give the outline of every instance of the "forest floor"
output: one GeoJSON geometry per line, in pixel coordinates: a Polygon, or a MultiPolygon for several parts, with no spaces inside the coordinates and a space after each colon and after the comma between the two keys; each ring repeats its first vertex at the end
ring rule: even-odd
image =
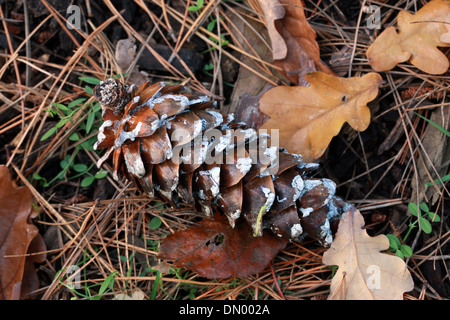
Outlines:
{"type": "MultiPolygon", "coordinates": [[[[206,279],[189,270],[176,268],[157,258],[159,242],[164,236],[195,224],[201,215],[189,208],[172,208],[166,204],[143,196],[126,180],[113,180],[111,166],[95,167],[102,151],[93,150],[101,122],[101,110],[92,97],[92,90],[97,80],[120,74],[131,83],[166,81],[172,83],[187,82],[193,90],[216,98],[220,109],[226,113],[239,111],[243,95],[256,96],[267,86],[283,83],[276,74],[264,21],[258,13],[257,1],[208,1],[196,8],[201,1],[161,0],[111,1],[77,1],[81,20],[74,19],[77,10],[66,12],[72,1],[2,1],[0,42],[0,164],[6,164],[19,185],[28,180],[39,213],[34,221],[46,243],[46,260],[36,266],[40,287],[27,294],[26,299],[114,299],[123,294],[140,299],[220,299],[265,300],[326,299],[334,269],[322,264],[322,253],[326,250],[312,241],[288,244],[264,271],[253,276],[222,279],[206,279]],[[66,275],[76,267],[79,282],[75,289],[66,275]],[[258,49],[259,59],[246,53],[245,40],[258,49]],[[156,59],[150,50],[158,52],[161,58],[156,59]]],[[[369,104],[373,118],[367,130],[359,133],[346,125],[331,142],[326,152],[317,162],[321,164],[318,175],[332,179],[337,185],[337,194],[357,207],[364,217],[369,235],[394,234],[412,249],[412,255],[404,258],[414,280],[414,290],[405,294],[405,299],[434,300],[450,298],[450,255],[449,200],[448,183],[432,185],[428,182],[447,176],[450,162],[450,143],[445,134],[419,116],[423,116],[449,130],[449,74],[430,76],[406,63],[381,74],[383,80],[378,97],[369,104]],[[414,218],[408,208],[410,202],[424,203],[441,217],[428,234],[415,228],[405,237],[414,218]]],[[[322,60],[339,76],[358,76],[372,71],[364,53],[380,31],[395,24],[399,10],[418,11],[423,1],[398,0],[394,1],[306,0],[305,10],[308,21],[316,32],[322,60]],[[367,27],[368,14],[360,8],[367,2],[380,8],[381,30],[367,27]]]]}

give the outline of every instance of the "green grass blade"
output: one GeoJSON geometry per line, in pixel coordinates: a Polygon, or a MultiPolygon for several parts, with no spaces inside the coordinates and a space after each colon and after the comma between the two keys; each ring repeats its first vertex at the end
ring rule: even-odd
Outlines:
{"type": "Polygon", "coordinates": [[[86,77],[79,77],[79,81],[80,80],[89,84],[97,85],[98,84],[102,81],[101,80],[97,78],[93,77],[88,77],[84,76],[86,77]]]}
{"type": "MultiPolygon", "coordinates": [[[[434,180],[434,183],[437,185],[441,183],[441,181],[445,183],[446,181],[450,180],[450,174],[448,174],[444,176],[440,179],[438,179],[434,180]]],[[[429,182],[424,185],[426,186],[433,186],[433,182],[432,182],[429,182]]]]}
{"type": "Polygon", "coordinates": [[[447,135],[449,138],[450,136],[450,132],[444,128],[432,121],[428,119],[417,113],[415,114],[424,120],[428,122],[434,126],[443,133],[447,135]]]}

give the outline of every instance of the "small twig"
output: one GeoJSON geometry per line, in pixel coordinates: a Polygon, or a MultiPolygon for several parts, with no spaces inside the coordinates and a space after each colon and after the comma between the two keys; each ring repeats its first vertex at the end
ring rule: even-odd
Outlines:
{"type": "Polygon", "coordinates": [[[363,9],[365,6],[366,0],[364,0],[361,6],[360,13],[359,11],[359,16],[357,22],[354,38],[354,40],[351,57],[350,56],[349,66],[348,77],[351,77],[352,73],[352,67],[355,54],[357,45],[358,37],[358,32],[359,30],[362,17],[363,9]]]}
{"type": "MultiPolygon", "coordinates": [[[[31,48],[29,38],[30,29],[29,24],[29,23],[28,0],[24,0],[23,2],[24,10],[25,33],[26,39],[26,45],[25,43],[26,51],[26,56],[29,60],[31,57],[31,48]]],[[[26,73],[25,84],[27,88],[29,86],[30,78],[30,67],[27,63],[26,68],[26,73]]]]}
{"type": "MultiPolygon", "coordinates": [[[[18,64],[16,59],[14,59],[13,62],[14,69],[16,74],[17,83],[19,87],[19,93],[21,97],[23,94],[21,79],[18,64]]],[[[9,32],[5,21],[3,19],[2,23],[5,33],[9,49],[11,53],[12,56],[14,52],[14,50],[9,32]]],[[[23,138],[25,135],[25,104],[23,100],[22,99],[21,104],[22,124],[21,131],[23,138]]],[[[4,18],[2,7],[0,5],[0,18],[4,18]]],[[[17,149],[16,149],[7,164],[8,167],[10,163],[17,149]]]]}

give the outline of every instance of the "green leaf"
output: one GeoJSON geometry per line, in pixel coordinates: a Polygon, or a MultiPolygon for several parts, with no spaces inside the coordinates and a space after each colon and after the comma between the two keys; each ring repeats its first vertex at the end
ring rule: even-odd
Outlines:
{"type": "Polygon", "coordinates": [[[95,174],[94,178],[95,176],[95,179],[102,179],[106,177],[108,173],[106,170],[100,170],[95,174]]]}
{"type": "Polygon", "coordinates": [[[189,292],[189,297],[192,301],[193,300],[196,298],[196,294],[198,289],[196,288],[191,288],[189,292]]]}
{"type": "Polygon", "coordinates": [[[72,141],[79,141],[80,139],[79,135],[77,135],[79,134],[75,132],[73,133],[69,136],[69,140],[72,141]]]}
{"type": "Polygon", "coordinates": [[[188,9],[188,11],[194,12],[199,10],[203,7],[204,1],[205,0],[198,0],[197,3],[198,4],[194,6],[190,6],[188,9]]]}
{"type": "Polygon", "coordinates": [[[55,133],[57,129],[56,127],[54,127],[50,128],[41,138],[40,141],[43,141],[47,139],[55,133]]]}
{"type": "Polygon", "coordinates": [[[45,178],[41,176],[37,173],[33,173],[33,179],[40,181],[41,181],[45,184],[47,184],[47,182],[46,178],[45,178]]]}
{"type": "Polygon", "coordinates": [[[419,205],[421,209],[425,212],[429,212],[429,209],[426,203],[425,202],[421,202],[423,203],[419,203],[421,204],[419,205]]]}
{"type": "Polygon", "coordinates": [[[432,222],[440,222],[440,217],[439,215],[434,213],[435,212],[429,212],[427,213],[429,218],[432,222]]]}
{"type": "Polygon", "coordinates": [[[395,256],[401,257],[399,258],[404,259],[404,256],[401,250],[397,250],[395,254],[397,255],[395,256]]]}
{"type": "Polygon", "coordinates": [[[156,296],[160,281],[161,273],[160,271],[157,271],[155,281],[154,280],[151,292],[149,299],[150,300],[155,300],[156,296]]]}
{"type": "Polygon", "coordinates": [[[76,106],[82,104],[85,100],[86,102],[86,98],[81,98],[74,100],[68,104],[70,105],[66,106],[70,109],[71,109],[76,106]]]}
{"type": "MultiPolygon", "coordinates": [[[[101,107],[100,103],[96,102],[95,101],[92,105],[92,111],[95,113],[99,112],[100,110],[101,112],[101,107]]],[[[101,113],[98,114],[101,116],[101,113]]]]}
{"type": "Polygon", "coordinates": [[[88,116],[88,118],[86,124],[86,128],[85,130],[87,135],[89,133],[92,127],[93,123],[95,119],[95,114],[94,112],[90,112],[88,116]]]}
{"type": "Polygon", "coordinates": [[[89,77],[83,76],[85,77],[79,77],[79,81],[80,80],[87,83],[95,85],[99,84],[101,81],[100,79],[93,77],[89,77]]]}
{"type": "Polygon", "coordinates": [[[213,70],[214,69],[214,65],[213,63],[209,63],[210,64],[206,64],[204,67],[204,70],[207,71],[213,70]]]}
{"type": "Polygon", "coordinates": [[[149,226],[152,230],[156,230],[157,229],[161,226],[162,222],[162,220],[158,217],[153,217],[150,222],[149,225],[149,226]]]}
{"type": "Polygon", "coordinates": [[[73,168],[75,171],[80,173],[83,172],[87,171],[88,167],[86,164],[81,164],[81,163],[79,164],[75,164],[73,167],[73,168]]]}
{"type": "Polygon", "coordinates": [[[53,118],[55,116],[56,112],[50,108],[46,108],[48,109],[44,109],[45,111],[49,113],[51,118],[53,118]]]}
{"type": "Polygon", "coordinates": [[[93,89],[89,86],[85,86],[85,92],[90,95],[93,95],[93,89]]]}
{"type": "Polygon", "coordinates": [[[69,163],[70,157],[69,155],[68,157],[66,157],[62,160],[60,162],[60,166],[62,169],[66,169],[68,166],[72,165],[72,161],[71,163],[69,163]]]}
{"type": "Polygon", "coordinates": [[[62,104],[55,104],[56,107],[60,110],[64,112],[70,112],[71,110],[66,106],[62,104]]]}
{"type": "Polygon", "coordinates": [[[113,289],[113,285],[115,280],[115,276],[116,272],[114,272],[108,276],[104,281],[101,286],[98,293],[98,296],[101,296],[108,288],[113,289]]]}
{"type": "Polygon", "coordinates": [[[214,28],[216,24],[217,20],[218,19],[216,19],[212,20],[212,21],[208,23],[207,28],[208,32],[209,30],[211,33],[214,28]]]}
{"type": "Polygon", "coordinates": [[[60,167],[63,169],[65,169],[68,165],[69,164],[66,160],[62,160],[60,163],[60,167]]]}
{"type": "Polygon", "coordinates": [[[420,209],[418,209],[417,204],[412,202],[408,204],[408,208],[412,215],[413,215],[417,217],[418,215],[419,212],[420,214],[420,209]]]}
{"type": "Polygon", "coordinates": [[[413,252],[411,247],[407,245],[403,244],[399,246],[401,247],[399,248],[402,253],[404,257],[411,257],[413,252]]]}
{"type": "Polygon", "coordinates": [[[33,173],[33,175],[32,176],[34,180],[41,180],[45,178],[41,177],[38,173],[33,173]]]}
{"type": "Polygon", "coordinates": [[[430,234],[432,230],[432,227],[430,222],[424,218],[421,217],[420,220],[420,224],[421,228],[426,234],[430,234]]]}
{"type": "Polygon", "coordinates": [[[400,244],[401,244],[399,239],[393,234],[387,234],[386,237],[388,238],[390,247],[391,248],[394,250],[397,250],[400,244]]]}
{"type": "Polygon", "coordinates": [[[93,147],[96,141],[97,141],[97,137],[93,137],[85,141],[80,144],[81,148],[85,150],[94,151],[93,147]]]}
{"type": "Polygon", "coordinates": [[[55,126],[55,128],[60,128],[64,126],[68,121],[69,123],[70,118],[68,117],[64,117],[66,118],[62,118],[55,126]]]}
{"type": "MultiPolygon", "coordinates": [[[[450,174],[448,174],[444,176],[440,179],[438,179],[434,180],[434,183],[437,185],[441,183],[441,179],[443,183],[444,182],[445,182],[449,180],[450,180],[450,174]]],[[[433,182],[432,182],[429,182],[424,185],[426,186],[433,186],[433,182]]]]}
{"type": "Polygon", "coordinates": [[[82,180],[81,185],[83,187],[88,187],[94,182],[95,178],[94,176],[89,176],[87,177],[86,177],[82,180]]]}
{"type": "Polygon", "coordinates": [[[160,210],[164,208],[165,203],[160,201],[155,201],[155,209],[159,209],[160,210]]]}

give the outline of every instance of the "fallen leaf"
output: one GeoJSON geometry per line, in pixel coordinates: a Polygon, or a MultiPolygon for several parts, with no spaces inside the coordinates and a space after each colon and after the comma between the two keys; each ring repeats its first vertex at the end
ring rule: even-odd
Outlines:
{"type": "Polygon", "coordinates": [[[46,258],[46,254],[44,253],[47,249],[45,242],[41,234],[37,234],[33,239],[28,247],[27,255],[29,254],[26,258],[22,280],[21,291],[21,297],[26,298],[35,291],[40,288],[40,281],[37,273],[35,264],[40,264],[44,263],[46,258]]]}
{"type": "Polygon", "coordinates": [[[177,267],[193,270],[201,276],[208,278],[224,278],[240,276],[248,276],[262,271],[276,255],[288,242],[268,232],[264,233],[262,237],[253,237],[252,232],[246,223],[238,223],[233,229],[224,216],[220,215],[212,219],[203,219],[201,225],[170,235],[163,240],[160,248],[159,257],[166,260],[173,261],[177,267]]]}
{"type": "Polygon", "coordinates": [[[264,14],[268,31],[272,44],[274,64],[282,69],[286,77],[293,83],[297,85],[309,85],[304,76],[308,73],[315,71],[321,71],[330,74],[334,73],[320,60],[320,50],[316,39],[317,35],[306,19],[303,7],[304,3],[300,0],[260,0],[259,2],[264,14]]]}
{"type": "Polygon", "coordinates": [[[441,42],[450,43],[450,27],[448,23],[446,24],[445,25],[446,29],[447,29],[445,33],[441,35],[440,40],[441,42]]]}
{"type": "Polygon", "coordinates": [[[34,249],[41,250],[46,247],[38,233],[38,229],[31,221],[33,211],[31,194],[26,187],[17,187],[11,178],[10,172],[3,164],[0,168],[0,290],[0,299],[5,300],[19,300],[24,293],[28,293],[36,289],[36,277],[32,262],[41,262],[44,256],[42,255],[30,256],[29,260],[25,255],[34,249]]]}
{"type": "Polygon", "coordinates": [[[122,69],[122,70],[126,70],[130,67],[134,60],[136,53],[136,51],[137,47],[135,43],[135,39],[130,37],[126,39],[122,39],[118,41],[116,46],[115,57],[117,62],[122,69]]]}
{"type": "Polygon", "coordinates": [[[369,126],[371,115],[367,103],[375,98],[378,93],[378,86],[382,80],[381,76],[376,73],[370,73],[360,77],[344,78],[332,76],[321,72],[315,72],[304,76],[311,85],[307,87],[295,86],[297,87],[280,86],[269,90],[260,99],[260,110],[271,118],[260,128],[271,130],[271,136],[275,135],[273,129],[279,129],[279,144],[292,153],[302,154],[304,160],[310,162],[320,157],[325,151],[332,138],[339,133],[343,124],[347,121],[355,130],[362,131],[369,126]]]}
{"type": "Polygon", "coordinates": [[[124,294],[117,294],[114,299],[115,300],[120,300],[118,301],[125,300],[143,300],[145,299],[145,295],[144,292],[139,289],[137,289],[137,290],[133,292],[131,296],[124,294]]]}
{"type": "Polygon", "coordinates": [[[389,248],[389,239],[384,235],[379,235],[371,238],[363,228],[365,220],[357,209],[353,208],[343,214],[334,240],[331,246],[323,255],[323,263],[327,265],[335,265],[339,267],[331,282],[330,294],[328,299],[339,300],[398,300],[403,299],[403,293],[413,290],[413,281],[404,261],[396,256],[379,252],[389,248]]]}
{"type": "MultiPolygon", "coordinates": [[[[431,182],[443,177],[448,173],[450,154],[450,138],[445,134],[444,130],[450,130],[450,109],[443,107],[430,111],[429,120],[441,126],[441,130],[428,123],[421,142],[422,148],[418,153],[417,157],[419,161],[417,161],[417,174],[420,181],[427,182],[431,182]]],[[[411,186],[411,202],[420,203],[426,199],[430,205],[435,205],[441,197],[441,185],[438,181],[436,186],[427,184],[423,184],[418,185],[414,183],[411,186]]],[[[432,103],[421,103],[426,107],[432,103]]]]}
{"type": "Polygon", "coordinates": [[[139,70],[139,66],[137,65],[132,66],[135,59],[137,47],[135,43],[135,39],[131,37],[119,40],[116,46],[115,57],[118,65],[123,72],[127,72],[132,65],[131,71],[130,69],[129,74],[128,80],[133,83],[139,85],[149,80],[148,73],[139,70]]]}
{"type": "Polygon", "coordinates": [[[424,6],[414,15],[406,11],[400,11],[397,17],[397,22],[399,31],[398,34],[394,26],[386,28],[376,39],[369,48],[366,54],[368,59],[369,63],[375,71],[386,71],[392,69],[399,63],[408,61],[421,70],[430,74],[443,74],[449,69],[449,61],[445,54],[438,49],[438,47],[450,47],[449,22],[450,24],[450,2],[442,0],[434,0],[429,2],[424,6]]]}
{"type": "Polygon", "coordinates": [[[283,38],[277,29],[276,24],[277,20],[281,19],[285,16],[286,12],[282,4],[277,0],[260,0],[259,2],[263,11],[266,22],[268,33],[272,42],[273,60],[280,60],[286,58],[288,51],[287,46],[283,38]]]}
{"type": "MultiPolygon", "coordinates": [[[[223,111],[227,113],[235,113],[237,121],[246,121],[239,118],[238,111],[243,104],[243,100],[256,96],[262,92],[264,88],[268,83],[264,78],[252,71],[254,70],[260,74],[267,76],[268,75],[266,67],[259,62],[241,53],[240,59],[243,65],[240,65],[238,75],[234,85],[233,91],[230,99],[230,103],[223,111]]],[[[240,47],[247,52],[251,53],[265,61],[269,61],[272,54],[270,44],[265,41],[268,37],[268,32],[266,27],[263,23],[259,23],[250,18],[239,16],[230,12],[228,16],[230,20],[230,29],[234,31],[236,28],[235,45],[240,47]]]]}

